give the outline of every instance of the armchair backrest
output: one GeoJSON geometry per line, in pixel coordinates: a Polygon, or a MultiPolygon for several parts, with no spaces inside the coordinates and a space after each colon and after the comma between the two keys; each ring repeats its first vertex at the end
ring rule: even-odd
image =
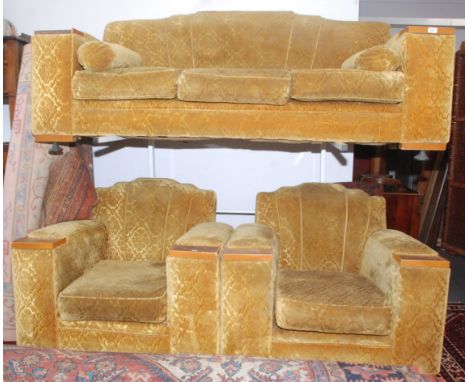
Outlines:
{"type": "Polygon", "coordinates": [[[98,202],[93,211],[93,219],[102,222],[106,225],[108,237],[108,246],[106,258],[116,260],[147,260],[159,263],[164,263],[168,252],[176,239],[198,223],[215,221],[216,196],[213,191],[201,190],[190,184],[183,184],[167,179],[149,179],[141,178],[131,182],[120,182],[108,188],[97,188],[98,202]]]}
{"type": "Polygon", "coordinates": [[[294,187],[283,187],[273,192],[262,192],[257,195],[256,206],[256,222],[270,226],[278,235],[280,247],[279,264],[280,269],[307,270],[324,270],[333,271],[356,272],[360,269],[364,245],[367,237],[375,231],[386,227],[385,208],[385,201],[382,197],[370,196],[361,190],[353,189],[348,189],[338,184],[305,183],[294,187]]]}
{"type": "Polygon", "coordinates": [[[190,15],[180,15],[158,20],[140,20],[118,21],[107,24],[104,35],[104,41],[121,44],[139,53],[142,57],[143,65],[150,66],[185,68],[212,68],[297,69],[324,68],[339,68],[344,60],[353,54],[374,45],[382,44],[389,39],[390,26],[384,23],[370,22],[335,21],[316,16],[299,15],[292,12],[232,12],[200,12],[190,15]]]}

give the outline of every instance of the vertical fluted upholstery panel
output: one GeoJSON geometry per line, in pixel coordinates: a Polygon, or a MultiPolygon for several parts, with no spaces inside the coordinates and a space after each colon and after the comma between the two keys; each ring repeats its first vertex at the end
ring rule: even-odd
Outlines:
{"type": "Polygon", "coordinates": [[[178,237],[198,223],[213,221],[215,217],[216,199],[214,192],[201,190],[190,184],[181,184],[169,179],[138,179],[128,183],[118,183],[111,187],[104,189],[98,189],[98,202],[93,211],[93,218],[104,223],[108,229],[109,242],[107,258],[115,260],[151,260],[163,264],[169,249],[178,237]]]}

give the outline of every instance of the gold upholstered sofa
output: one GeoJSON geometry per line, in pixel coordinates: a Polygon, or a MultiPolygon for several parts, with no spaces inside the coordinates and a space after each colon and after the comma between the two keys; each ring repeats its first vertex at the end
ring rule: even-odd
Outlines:
{"type": "Polygon", "coordinates": [[[215,194],[192,186],[161,179],[141,179],[98,190],[98,201],[91,220],[60,223],[37,230],[13,244],[13,268],[18,345],[89,350],[160,353],[231,354],[283,358],[322,359],[366,363],[416,365],[425,373],[438,373],[440,364],[450,270],[447,262],[426,246],[401,232],[386,229],[384,199],[332,184],[306,184],[257,195],[256,224],[244,224],[234,229],[226,224],[215,222],[215,194]]]}
{"type": "Polygon", "coordinates": [[[386,229],[385,201],[382,197],[369,196],[361,190],[347,189],[341,185],[308,183],[293,187],[283,187],[274,192],[259,193],[256,199],[256,225],[239,227],[224,246],[221,287],[222,351],[229,354],[258,354],[281,358],[325,359],[362,363],[416,365],[425,373],[437,373],[440,368],[450,272],[449,263],[428,247],[402,232],[386,229]]]}
{"type": "Polygon", "coordinates": [[[33,131],[38,141],[72,141],[81,136],[97,136],[158,137],[174,139],[197,139],[226,138],[252,140],[313,142],[399,143],[402,148],[444,149],[449,138],[454,58],[454,30],[449,28],[409,27],[390,39],[390,25],[374,22],[344,22],[286,12],[202,12],[190,15],[182,15],[156,20],[117,21],[106,25],[103,42],[77,30],[37,33],[33,38],[33,68],[32,81],[33,103],[33,131]]]}

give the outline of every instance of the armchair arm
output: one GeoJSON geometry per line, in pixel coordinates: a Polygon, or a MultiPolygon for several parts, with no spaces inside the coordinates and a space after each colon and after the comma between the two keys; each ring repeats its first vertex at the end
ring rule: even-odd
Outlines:
{"type": "Polygon", "coordinates": [[[77,59],[77,51],[80,45],[87,41],[94,40],[92,36],[73,29],[68,31],[46,32],[38,32],[32,39],[32,130],[34,135],[38,136],[36,141],[73,141],[71,105],[72,101],[72,90],[71,85],[74,72],[81,69],[77,59]]]}
{"type": "Polygon", "coordinates": [[[167,292],[168,298],[167,317],[170,334],[170,353],[218,354],[219,349],[218,335],[219,331],[219,258],[222,247],[230,236],[233,230],[231,226],[221,223],[203,223],[197,225],[177,240],[169,253],[166,261],[167,277],[167,292]]]}
{"type": "Polygon", "coordinates": [[[449,262],[438,256],[435,251],[411,237],[398,231],[390,230],[380,230],[372,234],[368,239],[365,247],[361,273],[373,281],[387,295],[393,311],[393,364],[417,364],[424,373],[437,373],[440,366],[448,292],[450,271],[449,262]]]}
{"type": "Polygon", "coordinates": [[[274,307],[274,295],[277,269],[278,241],[272,229],[267,226],[259,224],[244,224],[239,226],[224,247],[221,266],[222,279],[221,284],[221,354],[246,354],[260,356],[269,356],[271,351],[271,343],[274,307]]]}
{"type": "Polygon", "coordinates": [[[56,345],[56,303],[58,294],[71,282],[78,277],[102,257],[106,246],[106,232],[104,224],[93,221],[72,221],[53,225],[35,231],[29,234],[27,238],[15,241],[12,245],[13,251],[13,272],[16,318],[17,343],[21,345],[52,347],[56,345]]]}
{"type": "Polygon", "coordinates": [[[404,104],[404,119],[401,140],[403,149],[415,149],[411,143],[426,144],[444,144],[448,142],[450,133],[455,47],[455,37],[453,28],[408,27],[400,37],[403,71],[406,79],[406,88],[404,104]]]}

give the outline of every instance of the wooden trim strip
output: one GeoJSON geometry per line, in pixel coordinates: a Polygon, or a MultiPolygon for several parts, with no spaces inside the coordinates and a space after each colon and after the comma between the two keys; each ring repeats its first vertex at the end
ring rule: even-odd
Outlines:
{"type": "Polygon", "coordinates": [[[52,143],[56,142],[71,143],[78,141],[78,137],[69,135],[36,135],[35,137],[35,141],[39,143],[52,143]]]}
{"type": "Polygon", "coordinates": [[[207,246],[187,245],[174,245],[171,250],[172,251],[178,251],[199,252],[218,252],[220,248],[220,246],[207,246]]]}
{"type": "Polygon", "coordinates": [[[54,239],[38,239],[26,237],[17,240],[12,243],[12,249],[26,249],[30,250],[41,249],[53,249],[65,243],[66,243],[66,238],[54,239]]]}
{"type": "Polygon", "coordinates": [[[247,253],[238,252],[234,253],[226,253],[226,251],[223,255],[223,260],[228,261],[259,261],[257,260],[264,261],[271,261],[273,260],[273,256],[271,252],[269,253],[251,253],[253,252],[247,253]]]}
{"type": "Polygon", "coordinates": [[[404,29],[404,32],[412,33],[425,34],[446,35],[455,35],[455,29],[451,27],[442,27],[420,26],[408,26],[408,27],[404,29]]]}
{"type": "Polygon", "coordinates": [[[442,143],[443,144],[435,143],[401,143],[400,145],[400,149],[403,150],[418,150],[437,151],[445,151],[447,145],[442,143]]]}
{"type": "Polygon", "coordinates": [[[439,256],[426,256],[404,255],[394,254],[393,257],[399,262],[401,266],[414,267],[423,267],[444,268],[450,268],[450,262],[439,256]]]}
{"type": "Polygon", "coordinates": [[[185,258],[201,260],[214,260],[217,258],[218,252],[208,252],[196,251],[170,250],[168,256],[171,257],[185,258]]]}

